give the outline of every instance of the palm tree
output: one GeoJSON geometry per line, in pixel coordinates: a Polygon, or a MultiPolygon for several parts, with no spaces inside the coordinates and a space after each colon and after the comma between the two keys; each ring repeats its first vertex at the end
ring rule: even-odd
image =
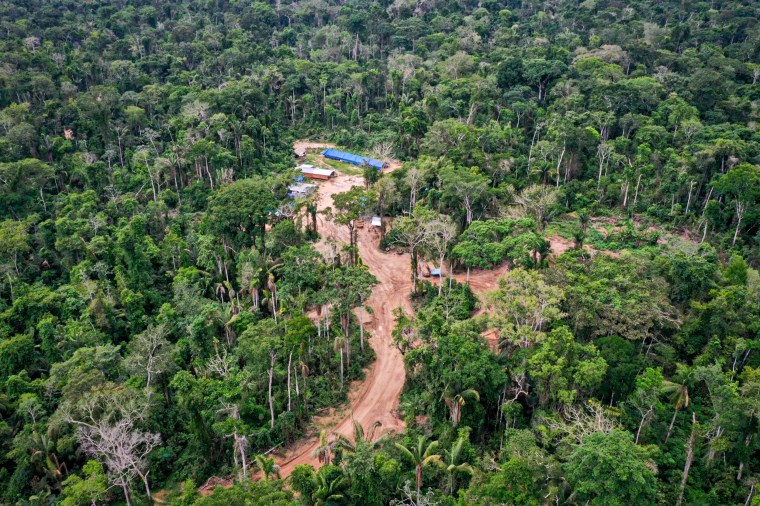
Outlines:
{"type": "Polygon", "coordinates": [[[350,452],[355,452],[358,445],[365,444],[371,449],[376,449],[387,437],[391,433],[391,429],[382,434],[376,440],[374,437],[376,430],[382,425],[380,421],[375,421],[366,434],[364,428],[359,421],[354,420],[354,437],[352,442],[348,437],[335,432],[336,439],[334,444],[343,449],[350,452]]]}
{"type": "Polygon", "coordinates": [[[398,443],[395,444],[396,447],[406,459],[415,466],[415,478],[416,488],[418,496],[422,485],[424,468],[434,464],[440,464],[441,455],[435,453],[439,444],[437,440],[427,443],[427,438],[420,435],[415,446],[408,448],[398,443]]]}
{"type": "Polygon", "coordinates": [[[455,481],[455,476],[457,472],[463,472],[471,475],[474,471],[471,465],[465,462],[460,462],[461,460],[463,447],[465,440],[460,437],[454,444],[450,450],[446,452],[446,458],[444,464],[443,464],[449,476],[449,492],[453,497],[455,481]]]}
{"type": "Polygon", "coordinates": [[[328,481],[326,473],[321,473],[316,475],[317,481],[317,489],[312,495],[312,499],[314,506],[322,506],[340,501],[345,498],[344,490],[347,486],[348,482],[346,478],[342,476],[334,478],[328,481]]]}
{"type": "Polygon", "coordinates": [[[260,470],[264,473],[264,478],[268,481],[271,476],[275,476],[277,480],[280,479],[280,466],[275,463],[275,459],[267,456],[260,454],[255,456],[255,461],[260,470]]]}
{"type": "Polygon", "coordinates": [[[323,429],[320,434],[319,446],[313,451],[312,456],[317,458],[320,464],[324,464],[329,463],[332,449],[335,445],[335,442],[330,442],[328,439],[327,432],[323,429]]]}
{"type": "Polygon", "coordinates": [[[469,401],[480,402],[479,393],[473,389],[466,389],[456,393],[450,387],[444,390],[443,399],[450,411],[450,416],[453,427],[457,427],[461,419],[462,411],[462,407],[469,401]]]}
{"type": "Polygon", "coordinates": [[[677,383],[667,380],[663,382],[662,392],[669,395],[669,400],[674,406],[675,410],[668,429],[665,442],[667,442],[672,432],[676,418],[680,410],[690,405],[690,399],[688,389],[685,383],[677,383]]]}
{"type": "Polygon", "coordinates": [[[67,471],[65,463],[59,462],[57,455],[55,454],[56,448],[55,442],[46,434],[42,434],[35,431],[31,434],[32,449],[31,461],[35,466],[44,471],[45,475],[44,481],[51,479],[54,483],[55,490],[61,490],[62,480],[67,471]]]}

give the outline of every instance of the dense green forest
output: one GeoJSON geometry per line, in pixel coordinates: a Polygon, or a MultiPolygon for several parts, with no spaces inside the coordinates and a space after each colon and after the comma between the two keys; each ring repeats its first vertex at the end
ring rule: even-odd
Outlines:
{"type": "Polygon", "coordinates": [[[588,0],[272,0],[0,0],[0,453],[0,504],[85,506],[98,504],[247,505],[760,505],[760,225],[760,1],[588,0]],[[380,309],[366,302],[379,288],[404,292],[411,305],[396,310],[390,337],[407,373],[397,412],[403,432],[357,422],[353,438],[323,430],[314,457],[319,463],[279,473],[288,448],[315,434],[314,420],[347,401],[352,381],[361,380],[375,359],[379,331],[362,320],[380,309]],[[309,138],[401,163],[395,171],[356,170],[363,183],[333,195],[326,210],[316,196],[292,202],[287,192],[296,175],[293,141],[309,138]],[[408,284],[388,288],[358,246],[385,250],[380,258],[403,260],[408,284]],[[387,219],[376,245],[356,223],[375,214],[387,219]],[[198,488],[212,476],[226,479],[211,495],[198,488]],[[443,268],[441,280],[422,277],[425,265],[443,268]],[[501,279],[483,289],[474,281],[497,271],[501,279]],[[329,226],[348,235],[341,245],[326,236],[329,226]]]}

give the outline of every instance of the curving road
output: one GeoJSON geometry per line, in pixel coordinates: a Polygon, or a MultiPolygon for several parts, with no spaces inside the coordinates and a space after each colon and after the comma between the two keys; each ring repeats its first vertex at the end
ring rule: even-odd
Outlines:
{"type": "MultiPolygon", "coordinates": [[[[348,412],[324,423],[328,433],[339,433],[352,438],[354,419],[367,428],[377,420],[381,423],[381,431],[392,429],[398,431],[403,430],[403,423],[396,414],[400,395],[405,381],[405,370],[402,355],[392,344],[391,332],[394,326],[393,310],[399,306],[411,313],[409,298],[411,287],[410,259],[408,254],[384,253],[378,248],[379,236],[368,223],[358,234],[359,255],[379,281],[368,302],[374,313],[371,323],[365,325],[372,335],[369,342],[376,354],[376,359],[369,368],[363,381],[355,382],[350,391],[348,412]]],[[[311,455],[319,445],[318,436],[314,435],[303,440],[287,450],[286,455],[278,461],[283,477],[287,477],[298,464],[311,464],[319,468],[318,460],[311,455]]],[[[333,179],[320,183],[318,207],[320,211],[332,205],[332,195],[345,191],[356,185],[363,186],[363,180],[359,177],[339,175],[333,179]]],[[[317,221],[322,240],[316,247],[324,253],[329,253],[331,239],[339,243],[348,243],[348,230],[323,218],[321,213],[317,221]]]]}

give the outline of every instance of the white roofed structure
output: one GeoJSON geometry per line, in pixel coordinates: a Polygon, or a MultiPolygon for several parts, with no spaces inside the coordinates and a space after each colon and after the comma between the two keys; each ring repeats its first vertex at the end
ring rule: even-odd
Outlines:
{"type": "Polygon", "coordinates": [[[327,169],[316,167],[312,165],[304,164],[305,165],[300,165],[296,168],[305,176],[313,179],[326,180],[335,176],[336,175],[336,171],[332,169],[327,169]]]}

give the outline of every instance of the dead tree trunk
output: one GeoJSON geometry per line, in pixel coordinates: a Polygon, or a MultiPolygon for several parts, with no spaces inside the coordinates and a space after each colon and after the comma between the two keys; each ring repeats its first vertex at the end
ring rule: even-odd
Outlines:
{"type": "Polygon", "coordinates": [[[291,374],[292,354],[292,350],[289,355],[287,370],[287,383],[288,405],[288,412],[292,411],[291,410],[291,374]]]}
{"type": "Polygon", "coordinates": [[[276,352],[270,352],[270,367],[268,373],[268,398],[270,413],[271,420],[270,421],[270,428],[274,428],[275,417],[274,412],[273,403],[272,388],[274,369],[276,358],[276,352]]]}
{"type": "Polygon", "coordinates": [[[687,453],[680,488],[679,495],[675,506],[681,506],[689,473],[694,457],[694,449],[696,437],[696,417],[694,413],[692,413],[692,429],[690,437],[687,444],[687,453]]]}

